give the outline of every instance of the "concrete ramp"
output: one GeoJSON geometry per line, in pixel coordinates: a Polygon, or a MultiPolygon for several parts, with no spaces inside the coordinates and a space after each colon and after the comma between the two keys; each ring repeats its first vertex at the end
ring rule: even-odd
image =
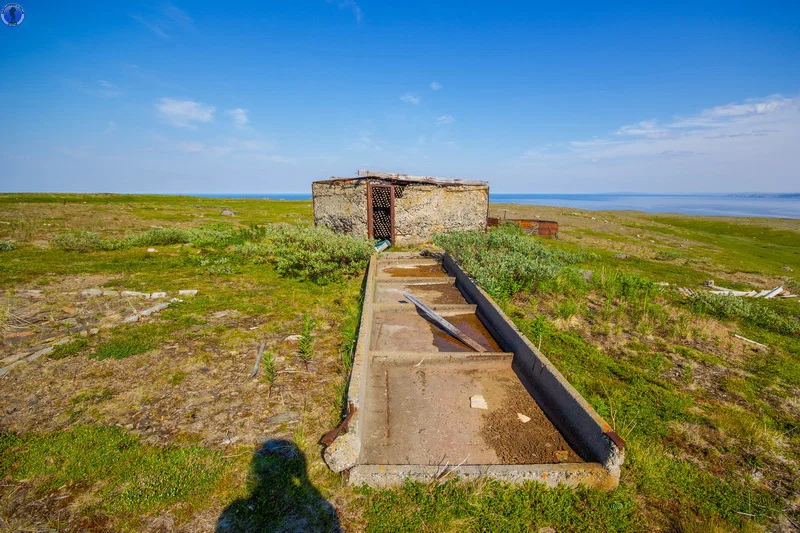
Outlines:
{"type": "Polygon", "coordinates": [[[452,475],[468,478],[484,475],[511,481],[536,480],[548,484],[586,485],[609,490],[617,487],[623,456],[621,440],[548,361],[515,327],[485,293],[446,255],[442,261],[408,253],[386,253],[372,258],[367,276],[361,324],[348,395],[349,408],[353,411],[347,430],[325,450],[325,460],[334,471],[348,471],[350,483],[383,486],[398,484],[406,478],[428,481],[452,475]],[[449,335],[402,296],[408,291],[485,348],[480,353],[449,335]]]}

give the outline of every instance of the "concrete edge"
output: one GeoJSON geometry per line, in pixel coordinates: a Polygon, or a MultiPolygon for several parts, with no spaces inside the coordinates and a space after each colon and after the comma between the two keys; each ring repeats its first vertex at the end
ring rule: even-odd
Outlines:
{"type": "Polygon", "coordinates": [[[573,487],[586,486],[602,490],[614,490],[618,484],[618,478],[612,475],[599,463],[566,463],[565,464],[505,465],[357,465],[349,471],[348,483],[358,486],[365,484],[372,487],[390,487],[400,485],[407,479],[425,483],[444,481],[449,479],[472,480],[487,478],[516,483],[529,482],[538,482],[552,488],[561,485],[573,487]]]}
{"type": "Polygon", "coordinates": [[[374,308],[374,293],[376,284],[377,254],[373,254],[368,267],[364,289],[361,319],[359,325],[359,332],[351,371],[347,397],[348,408],[353,405],[356,409],[348,424],[347,432],[339,435],[337,439],[323,451],[323,457],[327,465],[335,472],[340,472],[356,465],[361,452],[363,424],[362,409],[366,392],[366,383],[369,370],[369,348],[371,344],[372,327],[374,308]]]}

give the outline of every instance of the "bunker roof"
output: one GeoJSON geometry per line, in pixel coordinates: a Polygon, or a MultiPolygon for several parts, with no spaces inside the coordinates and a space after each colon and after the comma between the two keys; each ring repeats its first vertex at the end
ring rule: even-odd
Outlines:
{"type": "Polygon", "coordinates": [[[366,170],[357,170],[357,177],[333,177],[328,180],[321,180],[317,183],[329,183],[346,182],[370,179],[377,179],[406,184],[411,183],[428,184],[444,186],[488,186],[488,182],[484,181],[479,181],[465,180],[453,178],[444,178],[425,176],[418,176],[405,174],[389,173],[366,170]]]}

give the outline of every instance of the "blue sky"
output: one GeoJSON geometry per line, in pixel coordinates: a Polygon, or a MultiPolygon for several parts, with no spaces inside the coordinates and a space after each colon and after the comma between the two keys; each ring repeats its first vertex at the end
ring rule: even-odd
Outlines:
{"type": "Polygon", "coordinates": [[[357,168],[489,180],[494,192],[798,192],[800,178],[800,2],[514,2],[319,0],[240,2],[57,2],[21,1],[27,18],[18,28],[0,27],[3,63],[0,91],[6,109],[0,129],[0,191],[214,192],[307,192],[311,181],[335,175],[353,175],[357,168]]]}

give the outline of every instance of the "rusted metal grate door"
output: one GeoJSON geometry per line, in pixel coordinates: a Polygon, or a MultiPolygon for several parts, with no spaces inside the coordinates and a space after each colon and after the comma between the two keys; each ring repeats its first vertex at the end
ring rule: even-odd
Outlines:
{"type": "Polygon", "coordinates": [[[369,237],[375,239],[387,239],[394,242],[394,187],[368,184],[368,215],[369,237]]]}

